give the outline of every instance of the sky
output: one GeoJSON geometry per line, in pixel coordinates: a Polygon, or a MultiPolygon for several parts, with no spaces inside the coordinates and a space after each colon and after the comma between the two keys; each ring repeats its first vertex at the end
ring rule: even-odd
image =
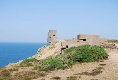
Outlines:
{"type": "Polygon", "coordinates": [[[96,34],[103,38],[114,39],[118,39],[118,0],[0,0],[0,42],[47,42],[48,31],[51,30],[57,30],[57,39],[61,40],[62,39],[76,38],[78,34],[96,34]]]}

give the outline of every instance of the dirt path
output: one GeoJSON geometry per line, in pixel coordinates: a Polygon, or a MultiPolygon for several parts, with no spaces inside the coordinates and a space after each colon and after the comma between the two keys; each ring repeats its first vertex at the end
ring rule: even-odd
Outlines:
{"type": "Polygon", "coordinates": [[[109,54],[109,60],[113,61],[114,62],[118,63],[118,51],[111,51],[109,54]]]}
{"type": "Polygon", "coordinates": [[[78,77],[77,78],[77,80],[118,80],[118,50],[114,51],[116,50],[112,51],[108,53],[109,55],[109,59],[104,61],[99,62],[87,63],[79,64],[75,64],[72,68],[64,70],[61,70],[53,71],[46,76],[38,79],[33,79],[36,80],[49,80],[54,77],[58,77],[57,76],[61,78],[61,80],[67,80],[67,77],[74,76],[78,77]],[[95,73],[92,73],[96,70],[99,69],[100,69],[100,73],[99,71],[95,73]]]}

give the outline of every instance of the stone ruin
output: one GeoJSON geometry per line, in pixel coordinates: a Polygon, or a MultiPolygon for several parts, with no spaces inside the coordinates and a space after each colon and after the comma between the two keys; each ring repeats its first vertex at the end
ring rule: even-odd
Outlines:
{"type": "Polygon", "coordinates": [[[105,48],[111,48],[116,49],[116,46],[113,44],[105,44],[105,43],[103,44],[101,43],[105,41],[101,41],[101,39],[99,35],[95,35],[81,34],[77,35],[77,37],[75,38],[70,39],[66,40],[57,40],[57,34],[56,36],[57,32],[56,30],[49,30],[48,34],[47,45],[48,46],[44,46],[38,50],[36,55],[32,56],[39,60],[45,59],[46,58],[50,56],[54,56],[60,54],[62,54],[63,53],[65,49],[72,47],[76,47],[78,46],[87,44],[92,45],[96,45],[101,46],[105,48]]]}
{"type": "MultiPolygon", "coordinates": [[[[90,35],[84,34],[80,34],[76,36],[78,37],[76,38],[74,38],[70,40],[66,40],[61,43],[61,46],[64,47],[70,47],[77,46],[85,44],[95,45],[99,45],[100,43],[100,39],[99,35],[90,35]]],[[[47,43],[48,41],[48,45],[51,45],[57,42],[58,41],[60,40],[57,40],[56,32],[58,31],[54,30],[49,30],[48,34],[48,38],[47,43]]]]}
{"type": "Polygon", "coordinates": [[[67,48],[74,47],[86,44],[95,45],[99,45],[100,43],[100,36],[98,35],[93,35],[81,34],[77,35],[77,38],[74,38],[70,40],[57,40],[56,33],[58,31],[54,30],[49,30],[48,35],[48,41],[47,39],[48,45],[52,45],[59,41],[60,41],[60,47],[61,45],[60,49],[61,51],[59,52],[63,53],[63,50],[67,48]]]}

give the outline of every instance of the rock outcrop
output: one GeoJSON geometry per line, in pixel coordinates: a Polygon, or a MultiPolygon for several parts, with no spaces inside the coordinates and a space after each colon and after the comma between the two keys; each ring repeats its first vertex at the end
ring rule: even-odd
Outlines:
{"type": "Polygon", "coordinates": [[[43,47],[38,49],[37,53],[32,57],[38,59],[36,60],[41,60],[51,56],[54,56],[61,53],[61,46],[62,48],[61,43],[62,42],[64,41],[57,41],[56,43],[48,46],[43,46],[43,47]]]}

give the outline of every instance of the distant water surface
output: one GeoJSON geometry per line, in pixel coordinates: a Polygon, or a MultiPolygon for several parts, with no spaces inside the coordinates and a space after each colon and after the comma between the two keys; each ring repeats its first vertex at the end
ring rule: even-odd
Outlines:
{"type": "Polygon", "coordinates": [[[47,44],[43,43],[0,43],[0,67],[3,67],[9,64],[10,63],[14,63],[20,61],[18,60],[22,60],[32,56],[35,54],[36,54],[36,53],[38,49],[39,48],[47,44]]]}

